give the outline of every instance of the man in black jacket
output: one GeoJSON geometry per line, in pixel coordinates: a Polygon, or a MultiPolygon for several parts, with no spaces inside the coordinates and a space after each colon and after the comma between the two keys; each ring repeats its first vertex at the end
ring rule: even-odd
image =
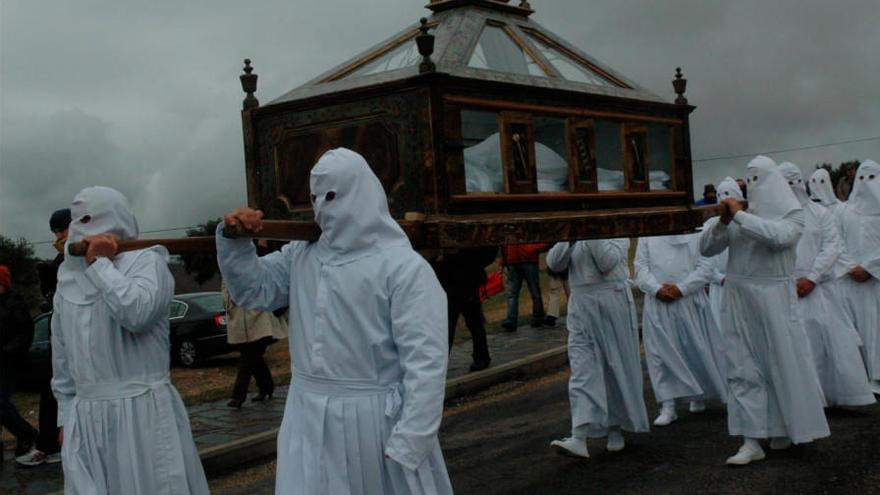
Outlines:
{"type": "MultiPolygon", "coordinates": [[[[58,405],[51,387],[52,372],[51,361],[51,345],[49,349],[50,357],[47,368],[36,370],[40,375],[39,435],[34,449],[24,455],[16,457],[16,462],[21,465],[31,467],[44,463],[56,463],[61,461],[57,415],[58,405]]],[[[55,237],[53,244],[58,253],[54,260],[40,267],[40,279],[41,291],[46,301],[48,307],[43,311],[51,311],[53,299],[57,284],[57,272],[64,259],[64,248],[68,235],[68,231],[71,220],[71,212],[69,208],[56,210],[51,216],[49,223],[50,229],[55,237]]],[[[51,323],[49,329],[51,343],[51,323]]]]}
{"type": "Polygon", "coordinates": [[[0,265],[0,424],[17,438],[16,456],[25,454],[33,449],[37,432],[18,412],[11,399],[14,389],[17,374],[20,373],[32,341],[34,326],[26,303],[23,298],[12,290],[11,271],[4,265],[0,265]]]}
{"type": "Polygon", "coordinates": [[[458,318],[461,314],[472,336],[473,346],[473,363],[470,368],[471,372],[488,368],[491,361],[488,348],[479,290],[487,279],[485,267],[494,262],[497,252],[496,246],[488,248],[476,248],[446,251],[434,261],[433,265],[439,281],[447,295],[448,303],[448,334],[450,351],[452,349],[458,318]]]}

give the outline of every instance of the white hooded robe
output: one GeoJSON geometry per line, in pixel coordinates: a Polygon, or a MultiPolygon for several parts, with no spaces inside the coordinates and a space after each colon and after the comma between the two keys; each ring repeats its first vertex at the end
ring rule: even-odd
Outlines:
{"type": "Polygon", "coordinates": [[[802,235],[804,224],[803,210],[773,161],[765,157],[758,157],[748,164],[747,171],[750,212],[738,211],[729,225],[717,222],[704,232],[700,243],[703,256],[713,256],[728,248],[728,262],[721,314],[728,385],[728,425],[730,434],[752,438],[789,437],[794,443],[803,443],[830,435],[823,409],[823,397],[798,311],[794,274],[797,243],[802,235]]]}
{"type": "Polygon", "coordinates": [[[872,277],[866,282],[857,282],[846,273],[840,280],[845,303],[863,342],[863,355],[870,379],[876,381],[880,381],[880,165],[872,161],[865,161],[860,165],[855,178],[853,190],[849,200],[840,210],[840,223],[846,258],[848,262],[845,271],[861,265],[872,277]]]}
{"type": "Polygon", "coordinates": [[[721,337],[705,288],[712,275],[710,260],[699,255],[700,235],[693,234],[640,238],[634,263],[636,283],[645,295],[642,316],[642,328],[648,369],[656,400],[660,402],[677,399],[704,400],[726,400],[726,382],[724,378],[721,353],[721,337]],[[670,303],[662,302],[655,296],[664,283],[674,283],[684,297],[670,303]]]}
{"type": "Polygon", "coordinates": [[[810,346],[811,353],[828,406],[841,405],[857,406],[871,404],[875,402],[861,358],[859,347],[860,339],[848,315],[843,311],[833,293],[824,289],[835,280],[834,267],[840,256],[842,248],[839,232],[832,213],[825,207],[809,199],[799,167],[790,163],[782,163],[780,169],[804,210],[805,224],[804,231],[798,243],[795,270],[795,280],[803,277],[818,285],[805,297],[798,299],[799,311],[810,346]]]}
{"type": "Polygon", "coordinates": [[[361,156],[344,148],[326,152],[311,171],[310,183],[316,220],[323,231],[318,242],[292,242],[278,252],[259,258],[251,241],[224,238],[219,226],[217,240],[219,264],[231,296],[243,307],[268,311],[289,305],[289,342],[293,378],[278,439],[276,493],[293,495],[448,494],[452,491],[437,435],[442,416],[448,353],[446,296],[429,265],[411,246],[407,237],[390,215],[383,187],[361,156]]]}
{"type": "Polygon", "coordinates": [[[809,190],[811,200],[817,201],[823,206],[829,209],[832,213],[837,214],[839,209],[844,203],[838,199],[833,189],[831,177],[827,170],[823,168],[819,168],[810,176],[809,190]]]}
{"type": "MultiPolygon", "coordinates": [[[[170,381],[169,307],[174,290],[174,280],[167,266],[167,250],[159,247],[119,254],[112,260],[100,257],[90,266],[81,258],[67,256],[60,268],[52,318],[53,374],[52,387],[58,400],[58,425],[64,427],[62,458],[66,495],[120,494],[150,495],[208,494],[208,486],[192,436],[189,421],[182,400],[170,381]]],[[[135,239],[138,233],[136,222],[126,199],[118,191],[103,187],[91,187],[80,192],[74,199],[68,242],[76,242],[89,235],[112,233],[122,240],[135,239]]]]}
{"type": "Polygon", "coordinates": [[[569,392],[572,420],[572,432],[574,436],[604,437],[612,426],[631,432],[644,432],[649,431],[647,413],[643,396],[643,384],[636,313],[627,275],[628,239],[613,239],[557,243],[548,253],[546,260],[549,269],[558,272],[568,271],[570,290],[567,319],[569,360],[571,369],[569,392]]]}

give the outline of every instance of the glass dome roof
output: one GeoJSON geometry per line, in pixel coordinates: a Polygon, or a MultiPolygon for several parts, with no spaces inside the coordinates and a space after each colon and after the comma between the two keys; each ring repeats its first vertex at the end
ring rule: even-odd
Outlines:
{"type": "MultiPolygon", "coordinates": [[[[435,47],[432,58],[436,65],[436,71],[464,78],[550,88],[660,102],[666,101],[641,87],[546,29],[529,17],[533,12],[526,1],[516,7],[503,0],[434,0],[427,7],[434,12],[426,24],[435,38],[435,47]]],[[[364,87],[384,84],[419,75],[419,65],[422,59],[415,40],[419,33],[419,24],[415,24],[270,103],[275,104],[364,87]]]]}

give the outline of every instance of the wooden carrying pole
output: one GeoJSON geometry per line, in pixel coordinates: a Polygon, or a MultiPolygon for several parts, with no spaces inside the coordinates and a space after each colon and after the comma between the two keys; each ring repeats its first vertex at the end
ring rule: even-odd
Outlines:
{"type": "MultiPolygon", "coordinates": [[[[298,221],[264,220],[262,230],[257,234],[243,233],[228,235],[234,238],[252,238],[268,240],[285,241],[301,240],[306,241],[316,241],[320,236],[320,227],[313,221],[298,221]]],[[[169,239],[141,239],[118,242],[118,252],[123,252],[137,250],[159,245],[166,247],[171,254],[183,254],[205,252],[213,252],[216,248],[214,236],[201,236],[169,239]]],[[[425,223],[420,220],[401,220],[400,224],[415,246],[421,246],[425,237],[425,223]]],[[[722,214],[724,206],[719,204],[693,209],[702,215],[703,221],[722,214]]],[[[82,241],[68,245],[68,253],[72,256],[84,256],[88,247],[87,243],[82,241]]]]}
{"type": "MultiPolygon", "coordinates": [[[[262,230],[256,234],[244,233],[235,233],[231,235],[227,232],[228,236],[234,238],[252,238],[268,240],[289,241],[295,240],[314,241],[320,237],[321,231],[319,226],[313,221],[295,221],[263,220],[262,225],[262,230]]],[[[118,241],[118,252],[123,252],[137,250],[159,245],[166,247],[171,254],[182,254],[204,252],[212,252],[216,250],[215,237],[211,236],[192,237],[165,239],[143,239],[118,241]]],[[[414,221],[400,221],[401,226],[414,243],[421,239],[422,222],[414,221]]],[[[81,241],[68,245],[68,254],[80,257],[85,255],[88,245],[85,241],[81,241]]]]}

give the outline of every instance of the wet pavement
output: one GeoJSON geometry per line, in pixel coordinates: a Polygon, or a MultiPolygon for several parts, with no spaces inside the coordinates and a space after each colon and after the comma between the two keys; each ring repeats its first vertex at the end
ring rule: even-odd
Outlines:
{"type": "MultiPolygon", "coordinates": [[[[276,388],[274,400],[256,403],[248,401],[239,411],[226,407],[227,399],[187,407],[196,444],[200,451],[274,429],[280,426],[288,386],[284,385],[276,388]]],[[[491,334],[487,337],[492,360],[492,365],[496,366],[564,345],[567,337],[562,318],[555,327],[534,329],[525,325],[515,332],[491,334]]],[[[5,450],[3,466],[0,470],[0,494],[28,494],[39,495],[64,491],[60,464],[39,466],[34,468],[22,468],[13,463],[11,450],[5,450]]],[[[451,354],[448,379],[456,378],[467,374],[471,361],[471,342],[467,340],[455,344],[451,354]]]]}

